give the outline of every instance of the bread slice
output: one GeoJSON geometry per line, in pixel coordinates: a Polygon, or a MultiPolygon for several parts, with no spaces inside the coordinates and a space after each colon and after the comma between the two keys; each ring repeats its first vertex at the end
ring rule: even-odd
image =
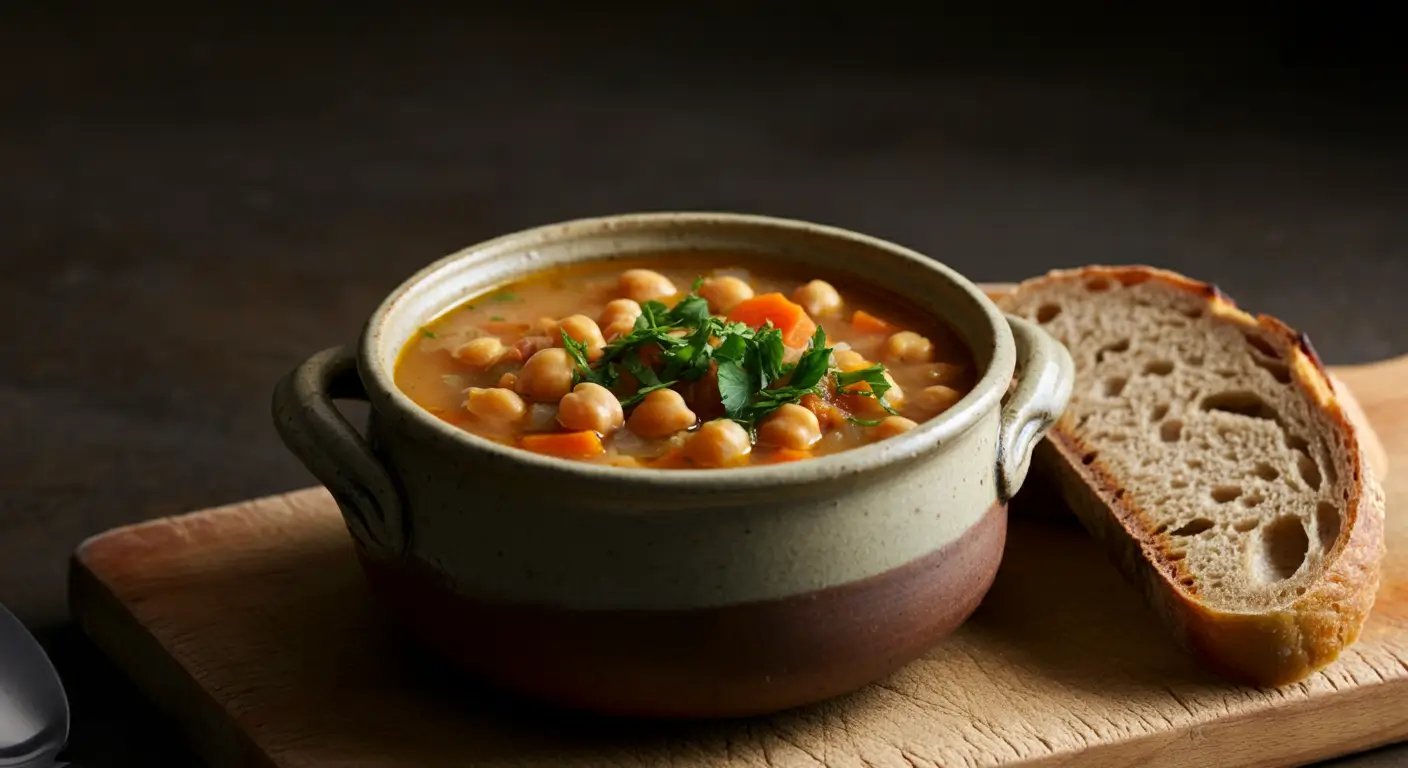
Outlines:
{"type": "Polygon", "coordinates": [[[1212,669],[1236,681],[1269,687],[1297,681],[1330,662],[1355,639],[1373,604],[1383,552],[1383,496],[1351,418],[1307,338],[1272,317],[1247,315],[1213,286],[1153,267],[1092,267],[1056,272],[1022,283],[999,302],[1007,312],[1034,320],[1067,346],[1075,360],[1077,381],[1070,407],[1035,453],[1034,466],[1057,488],[1084,525],[1103,545],[1178,637],[1212,669]]]}

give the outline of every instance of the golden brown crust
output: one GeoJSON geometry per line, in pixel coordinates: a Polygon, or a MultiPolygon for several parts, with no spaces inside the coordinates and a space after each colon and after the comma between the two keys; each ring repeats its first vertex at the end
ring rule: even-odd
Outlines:
{"type": "Polygon", "coordinates": [[[1290,605],[1260,613],[1236,613],[1208,607],[1198,599],[1195,583],[1181,559],[1161,544],[1150,519],[1126,494],[1118,478],[1112,475],[1062,419],[1036,451],[1033,465],[1051,477],[1078,518],[1136,584],[1179,639],[1216,672],[1240,682],[1269,686],[1295,682],[1334,660],[1342,649],[1355,641],[1373,603],[1383,554],[1383,495],[1359,441],[1359,429],[1339,400],[1328,373],[1307,338],[1274,317],[1244,313],[1216,287],[1173,272],[1145,266],[1094,266],[1058,271],[1022,283],[1000,303],[1009,305],[1024,292],[1059,282],[1113,280],[1129,286],[1152,279],[1201,298],[1214,317],[1256,332],[1288,360],[1291,379],[1332,423],[1351,462],[1346,482],[1350,490],[1341,536],[1327,557],[1329,563],[1320,578],[1290,605]]]}

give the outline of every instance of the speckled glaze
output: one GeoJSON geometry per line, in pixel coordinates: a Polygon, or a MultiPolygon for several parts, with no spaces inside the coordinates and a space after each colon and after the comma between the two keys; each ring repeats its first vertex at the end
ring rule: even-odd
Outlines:
{"type": "Polygon", "coordinates": [[[773,711],[844,693],[895,670],[966,619],[987,591],[1002,555],[1008,499],[1023,482],[1032,448],[1066,405],[1073,376],[1069,355],[1034,325],[1002,315],[975,285],[942,265],[892,243],[806,222],[729,214],[661,213],[582,220],[527,230],[470,247],[417,273],[392,293],[369,319],[356,352],[341,347],[317,354],[282,380],[274,395],[274,421],[285,442],[339,502],[373,588],[418,638],[481,676],[517,692],[575,707],[634,715],[719,716],[773,711]],[[486,441],[436,419],[394,388],[392,370],[401,346],[421,325],[467,297],[554,265],[685,249],[742,251],[843,271],[906,296],[921,308],[945,317],[966,341],[984,372],[976,387],[949,411],[896,438],[817,459],[741,469],[670,471],[605,467],[544,457],[486,441]],[[331,405],[335,398],[365,398],[372,406],[365,440],[331,405]]]}

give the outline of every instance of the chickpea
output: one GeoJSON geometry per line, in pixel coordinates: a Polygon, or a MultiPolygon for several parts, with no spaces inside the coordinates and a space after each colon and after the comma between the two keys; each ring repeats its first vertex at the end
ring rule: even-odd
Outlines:
{"type": "Polygon", "coordinates": [[[754,292],[747,282],[737,277],[730,276],[707,279],[699,289],[699,295],[708,301],[710,312],[721,313],[727,312],[742,302],[754,297],[754,292]]]}
{"type": "Polygon", "coordinates": [[[505,372],[500,378],[497,384],[499,388],[516,389],[517,375],[510,372],[505,372]]]}
{"type": "Polygon", "coordinates": [[[736,464],[752,450],[747,430],[730,419],[717,419],[706,423],[686,441],[683,447],[683,455],[697,466],[717,468],[736,464]]]}
{"type": "Polygon", "coordinates": [[[817,416],[808,408],[794,404],[785,404],[764,419],[757,428],[758,442],[795,450],[804,450],[809,448],[821,439],[821,429],[817,416]]]}
{"type": "MultiPolygon", "coordinates": [[[[576,341],[586,346],[588,353],[594,355],[600,353],[606,343],[601,331],[596,322],[584,315],[576,314],[563,319],[558,324],[560,330],[576,341]]],[[[561,344],[561,333],[557,338],[557,342],[561,344]]]]}
{"type": "Polygon", "coordinates": [[[604,327],[603,332],[604,338],[609,341],[617,339],[628,335],[634,331],[634,321],[619,320],[604,327]]]}
{"type": "Polygon", "coordinates": [[[673,296],[678,293],[672,282],[663,275],[652,270],[640,269],[625,270],[619,277],[618,283],[621,293],[636,302],[657,301],[673,296]]]}
{"type": "Polygon", "coordinates": [[[920,394],[920,401],[926,409],[940,413],[948,409],[958,402],[964,395],[961,391],[945,385],[933,385],[924,388],[920,394]]]}
{"type": "Polygon", "coordinates": [[[650,438],[665,437],[694,426],[697,420],[696,414],[689,409],[680,393],[670,389],[660,389],[648,393],[631,414],[627,425],[632,432],[640,436],[650,438]]]}
{"type": "Polygon", "coordinates": [[[559,338],[558,325],[558,321],[550,317],[544,316],[535,321],[529,329],[536,335],[554,338],[559,338]]]}
{"type": "Polygon", "coordinates": [[[896,408],[902,407],[906,399],[906,395],[902,389],[895,381],[888,370],[883,375],[890,385],[883,398],[891,407],[896,408]]]}
{"type": "Polygon", "coordinates": [[[593,431],[603,435],[609,434],[622,426],[624,422],[623,410],[617,397],[604,387],[594,383],[584,382],[577,385],[572,392],[564,396],[560,401],[557,419],[564,428],[574,431],[593,431]]]}
{"type": "Polygon", "coordinates": [[[514,387],[518,393],[534,400],[555,402],[571,391],[574,367],[572,360],[566,350],[559,348],[546,348],[536,352],[527,360],[519,374],[514,387]]]}
{"type": "Polygon", "coordinates": [[[842,307],[842,300],[837,290],[829,283],[819,280],[814,280],[797,288],[792,295],[792,300],[803,307],[810,316],[817,317],[836,313],[842,307]]]}
{"type": "Polygon", "coordinates": [[[456,348],[453,353],[456,360],[469,366],[482,369],[491,367],[503,359],[509,350],[498,337],[480,337],[472,340],[456,348]]]}
{"type": "Polygon", "coordinates": [[[918,426],[916,422],[908,418],[897,416],[890,416],[874,427],[869,429],[867,435],[873,440],[881,440],[893,437],[908,431],[918,426]]]}
{"type": "Polygon", "coordinates": [[[933,346],[929,339],[911,331],[901,331],[889,336],[884,345],[884,355],[887,360],[895,362],[912,363],[922,363],[932,361],[933,353],[933,346]]]}
{"type": "Polygon", "coordinates": [[[844,350],[837,350],[833,352],[837,367],[843,371],[852,371],[864,369],[872,365],[864,356],[853,350],[848,349],[844,350]]]}
{"type": "Polygon", "coordinates": [[[633,326],[635,321],[642,313],[642,309],[639,303],[630,299],[616,299],[607,303],[598,321],[600,327],[605,328],[615,325],[619,323],[633,326]]]}
{"type": "Polygon", "coordinates": [[[512,390],[501,388],[475,388],[468,389],[465,407],[470,413],[479,418],[489,421],[512,422],[520,420],[526,414],[526,406],[522,398],[512,390]]]}
{"type": "Polygon", "coordinates": [[[943,362],[939,362],[931,365],[925,375],[926,379],[935,384],[951,385],[964,377],[967,369],[961,365],[943,362]]]}

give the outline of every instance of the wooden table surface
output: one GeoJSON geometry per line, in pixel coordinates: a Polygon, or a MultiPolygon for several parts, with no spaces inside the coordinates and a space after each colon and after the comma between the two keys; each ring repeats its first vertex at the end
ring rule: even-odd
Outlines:
{"type": "MultiPolygon", "coordinates": [[[[379,298],[424,262],[482,238],[547,221],[627,210],[709,208],[798,216],[855,228],[912,245],[979,279],[1001,281],[1085,261],[1148,261],[1214,280],[1249,309],[1273,312],[1308,332],[1329,363],[1363,362],[1408,352],[1408,114],[1386,19],[1368,11],[1255,19],[1061,17],[995,25],[991,19],[761,15],[727,3],[696,19],[671,18],[648,5],[609,5],[589,14],[467,18],[209,14],[172,17],[128,6],[111,16],[5,11],[0,21],[0,375],[0,600],[38,631],[58,662],[75,703],[74,757],[90,766],[186,764],[170,730],[68,624],[63,581],[67,556],[82,538],[118,524],[306,486],[311,479],[280,446],[266,415],[272,382],[311,351],[352,339],[379,298]]],[[[1360,767],[1408,759],[1403,748],[1343,762],[1360,767]]]]}

